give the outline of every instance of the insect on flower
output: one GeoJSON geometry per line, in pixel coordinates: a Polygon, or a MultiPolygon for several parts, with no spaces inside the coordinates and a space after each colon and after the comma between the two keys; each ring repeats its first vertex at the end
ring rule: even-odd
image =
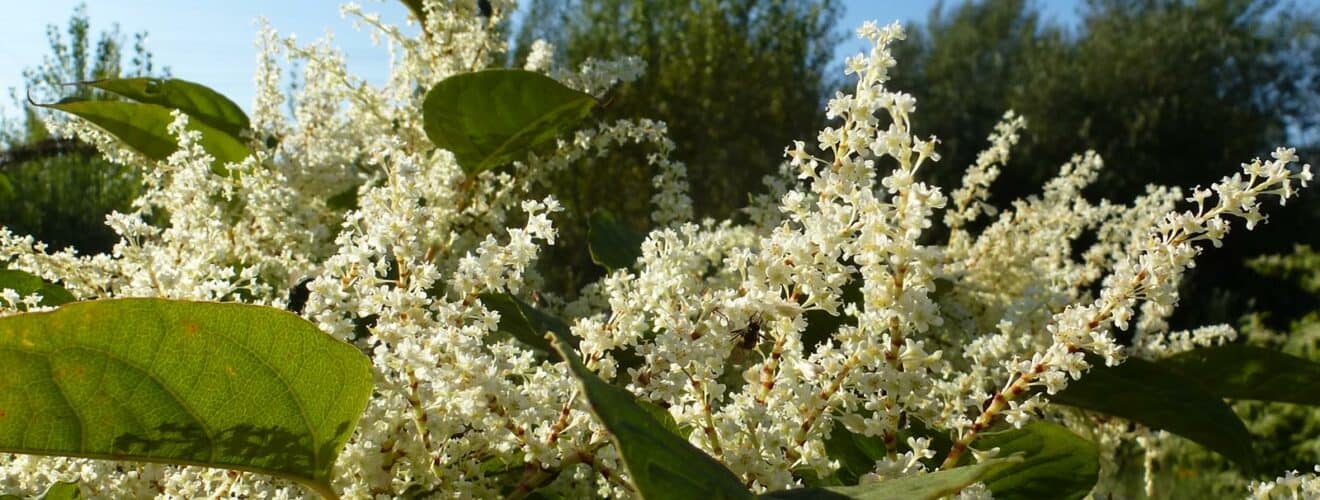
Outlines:
{"type": "Polygon", "coordinates": [[[759,344],[761,339],[762,321],[762,317],[758,314],[751,317],[746,327],[731,332],[731,334],[737,341],[737,346],[744,350],[754,350],[759,344]]]}

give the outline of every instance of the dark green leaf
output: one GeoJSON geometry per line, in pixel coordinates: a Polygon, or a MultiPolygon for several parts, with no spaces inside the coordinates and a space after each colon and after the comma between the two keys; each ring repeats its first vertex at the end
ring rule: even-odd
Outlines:
{"type": "Polygon", "coordinates": [[[425,29],[425,19],[426,19],[423,0],[400,0],[405,5],[418,21],[421,26],[425,29]]]}
{"type": "Polygon", "coordinates": [[[592,96],[569,88],[549,77],[531,71],[496,69],[457,75],[439,82],[427,94],[423,104],[424,130],[432,142],[454,154],[458,162],[467,173],[475,174],[521,158],[529,151],[549,142],[584,119],[596,104],[592,96]]]}
{"type": "Polygon", "coordinates": [[[546,331],[566,340],[575,347],[577,343],[572,338],[569,326],[558,318],[543,312],[508,293],[488,293],[478,296],[483,304],[490,309],[500,313],[499,330],[508,334],[535,350],[546,354],[552,359],[559,360],[545,336],[546,331]]]}
{"type": "Polygon", "coordinates": [[[0,289],[12,289],[21,296],[27,296],[35,293],[42,295],[39,305],[52,307],[61,305],[75,300],[72,294],[62,287],[47,282],[36,276],[29,273],[17,270],[3,269],[0,273],[0,289]]]}
{"type": "Polygon", "coordinates": [[[600,209],[592,212],[589,222],[589,251],[593,262],[611,271],[629,267],[642,255],[641,247],[646,235],[634,230],[607,210],[600,209]]]}
{"type": "Polygon", "coordinates": [[[0,318],[0,437],[0,452],[198,465],[268,473],[298,481],[321,493],[329,493],[333,465],[373,392],[370,361],[355,348],[332,338],[298,316],[273,308],[246,305],[149,299],[115,299],[69,303],[52,312],[30,313],[0,318]]]}
{"type": "Polygon", "coordinates": [[[249,119],[239,106],[223,95],[203,85],[188,81],[176,79],[141,78],[110,79],[87,82],[84,84],[111,92],[138,102],[160,105],[172,109],[178,109],[192,118],[234,137],[242,137],[243,132],[250,126],[249,119]]]}
{"type": "Polygon", "coordinates": [[[1253,463],[1251,437],[1240,419],[1220,397],[1207,392],[1195,381],[1163,367],[1142,359],[1130,358],[1120,365],[1113,367],[1105,366],[1102,360],[1092,357],[1093,368],[1078,380],[1074,381],[1063,390],[1049,398],[1052,402],[1100,412],[1133,421],[1151,428],[1162,430],[1185,437],[1248,467],[1253,463]]]}
{"type": "Polygon", "coordinates": [[[989,473],[982,480],[997,499],[1081,499],[1090,492],[1098,480],[1099,468],[1099,451],[1095,444],[1077,435],[1061,425],[1052,422],[1036,421],[1017,429],[981,434],[972,445],[976,448],[986,450],[998,447],[1002,455],[1023,454],[1024,461],[989,473]]]}
{"type": "Polygon", "coordinates": [[[1308,405],[1320,405],[1320,364],[1272,349],[1236,344],[1196,349],[1175,355],[1160,361],[1160,365],[1176,371],[1190,379],[1198,381],[1207,391],[1225,398],[1284,402],[1308,405]]]}
{"type": "Polygon", "coordinates": [[[848,486],[783,490],[766,494],[759,497],[765,499],[796,500],[841,500],[845,499],[864,500],[918,500],[925,499],[934,500],[955,494],[993,472],[1021,461],[1021,457],[1014,456],[988,460],[981,463],[920,475],[856,486],[848,486]]]}
{"type": "MultiPolygon", "coordinates": [[[[128,102],[74,100],[44,106],[76,115],[101,128],[147,158],[155,160],[164,160],[177,149],[177,140],[168,131],[168,126],[173,120],[170,109],[160,105],[128,102]]],[[[190,120],[188,127],[201,132],[200,146],[214,157],[213,170],[224,175],[223,164],[241,161],[251,154],[245,144],[235,137],[196,120],[190,120]]]]}
{"type": "Polygon", "coordinates": [[[326,200],[327,207],[334,210],[353,210],[359,207],[358,193],[359,189],[356,185],[337,194],[332,196],[326,200]]]}
{"type": "Polygon", "coordinates": [[[834,473],[838,482],[843,485],[856,485],[863,475],[873,472],[877,461],[886,457],[886,449],[882,436],[866,436],[854,433],[840,425],[836,424],[831,431],[829,438],[825,442],[826,451],[829,457],[840,462],[840,468],[834,473]]]}
{"type": "Polygon", "coordinates": [[[581,384],[592,411],[609,432],[640,496],[649,499],[733,499],[752,498],[751,494],[736,476],[721,463],[667,429],[625,389],[609,384],[587,369],[577,354],[575,348],[560,338],[554,337],[554,347],[567,362],[570,370],[581,384]]]}

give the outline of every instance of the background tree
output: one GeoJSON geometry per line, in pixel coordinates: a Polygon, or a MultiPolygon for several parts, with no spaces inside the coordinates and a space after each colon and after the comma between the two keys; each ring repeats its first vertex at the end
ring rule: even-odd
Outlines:
{"type": "MultiPolygon", "coordinates": [[[[762,177],[778,168],[784,148],[794,139],[813,140],[823,121],[820,111],[827,90],[832,88],[830,65],[839,37],[834,30],[841,10],[837,0],[531,0],[528,14],[515,37],[514,62],[522,64],[534,39],[545,39],[556,47],[559,62],[575,67],[588,57],[607,58],[635,55],[646,63],[646,74],[638,81],[614,89],[606,118],[652,118],[666,122],[674,142],[680,145],[674,156],[688,165],[696,216],[727,217],[746,204],[749,194],[763,191],[762,177]]],[[[644,152],[625,148],[606,157],[584,161],[554,181],[555,188],[566,209],[584,216],[597,207],[613,209],[638,229],[647,228],[652,171],[643,164],[644,152]],[[607,170],[610,175],[583,175],[607,170]]],[[[569,249],[585,237],[584,228],[562,228],[561,235],[569,249]]],[[[575,270],[593,267],[581,258],[566,253],[549,257],[552,262],[569,262],[575,270]]]]}
{"type": "Polygon", "coordinates": [[[22,119],[0,123],[0,224],[19,234],[30,234],[56,248],[72,246],[84,253],[109,251],[118,238],[104,223],[104,216],[113,210],[125,210],[136,196],[139,180],[134,169],[108,162],[87,145],[52,137],[27,101],[29,97],[40,102],[66,97],[89,99],[106,98],[81,86],[70,86],[66,83],[117,77],[154,75],[156,71],[151,53],[145,48],[146,32],[134,33],[131,48],[117,25],[94,35],[84,4],[76,7],[63,33],[55,24],[46,27],[51,50],[40,66],[23,70],[26,89],[10,89],[11,97],[23,111],[22,119]]]}
{"type": "MultiPolygon", "coordinates": [[[[1024,114],[1029,126],[1007,169],[992,189],[996,200],[1012,200],[1032,192],[1074,153],[1091,149],[1103,155],[1107,167],[1090,194],[1126,202],[1151,183],[1188,187],[1210,183],[1252,157],[1267,155],[1277,145],[1299,140],[1305,159],[1315,161],[1320,85],[1315,68],[1320,55],[1316,12],[1271,0],[1089,0],[1081,10],[1082,24],[1075,31],[1043,23],[1036,4],[1021,0],[962,3],[945,13],[940,7],[901,45],[894,85],[911,91],[919,100],[925,131],[941,137],[944,159],[931,171],[941,186],[952,187],[984,144],[984,137],[1005,108],[1024,114]]],[[[1248,256],[1286,252],[1298,237],[1315,244],[1319,231],[1300,234],[1298,229],[1320,224],[1320,202],[1313,195],[1272,214],[1270,223],[1225,249],[1211,249],[1190,276],[1174,326],[1234,320],[1256,304],[1277,311],[1280,322],[1317,306],[1291,286],[1260,279],[1241,264],[1248,256]]]]}

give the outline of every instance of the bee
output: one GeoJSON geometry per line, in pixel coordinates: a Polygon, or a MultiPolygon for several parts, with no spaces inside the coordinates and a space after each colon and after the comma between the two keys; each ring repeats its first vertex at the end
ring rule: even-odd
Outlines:
{"type": "Polygon", "coordinates": [[[737,342],[738,347],[744,350],[754,350],[759,344],[761,339],[762,319],[760,315],[754,315],[750,318],[746,327],[731,332],[731,334],[737,342]]]}

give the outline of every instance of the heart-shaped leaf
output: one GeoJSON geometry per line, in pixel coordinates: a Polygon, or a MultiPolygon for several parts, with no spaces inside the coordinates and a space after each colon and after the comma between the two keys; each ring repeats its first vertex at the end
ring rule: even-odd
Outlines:
{"type": "Polygon", "coordinates": [[[1095,444],[1077,435],[1061,425],[1051,422],[1037,421],[1027,424],[1023,428],[981,434],[973,443],[973,447],[984,450],[998,448],[1003,455],[1022,454],[1024,461],[991,472],[982,479],[996,499],[1081,499],[1093,489],[1099,477],[1099,451],[1095,444]]]}
{"type": "Polygon", "coordinates": [[[646,235],[634,230],[609,211],[601,209],[592,212],[589,222],[589,251],[593,262],[611,271],[630,267],[642,254],[641,247],[646,235]]]}
{"type": "Polygon", "coordinates": [[[267,473],[295,480],[329,496],[333,465],[373,392],[370,361],[355,348],[330,337],[302,318],[281,310],[259,306],[150,299],[115,299],[70,303],[52,312],[29,313],[0,318],[0,432],[0,452],[200,465],[267,473]]]}
{"type": "Polygon", "coordinates": [[[1239,344],[1195,349],[1178,354],[1162,360],[1160,364],[1200,383],[1207,391],[1226,398],[1284,402],[1308,405],[1320,405],[1320,363],[1287,354],[1276,350],[1239,344]]]}
{"type": "Polygon", "coordinates": [[[156,104],[172,109],[177,109],[197,120],[234,137],[241,137],[243,132],[250,127],[249,119],[239,106],[223,95],[203,85],[185,80],[139,77],[141,78],[109,79],[85,82],[86,85],[108,91],[141,103],[156,104]]]}
{"type": "Polygon", "coordinates": [[[739,479],[721,463],[666,428],[625,389],[609,384],[586,368],[573,347],[558,337],[554,337],[554,347],[567,362],[570,371],[581,384],[592,411],[609,432],[640,496],[649,499],[749,499],[753,496],[741,483],[739,479]]]}
{"type": "Polygon", "coordinates": [[[597,103],[592,96],[572,89],[543,74],[521,70],[495,69],[457,75],[439,82],[427,93],[423,105],[424,130],[433,143],[453,153],[463,170],[471,175],[520,159],[529,151],[549,142],[584,119],[597,103]]]}
{"type": "Polygon", "coordinates": [[[1146,360],[1131,357],[1118,366],[1106,366],[1097,358],[1093,358],[1093,368],[1080,378],[1049,398],[1052,402],[1100,412],[1133,421],[1151,428],[1162,430],[1185,437],[1248,467],[1253,463],[1251,437],[1241,420],[1221,398],[1202,389],[1198,382],[1146,360]]]}
{"type": "Polygon", "coordinates": [[[21,296],[28,296],[34,294],[40,294],[42,298],[38,305],[51,307],[58,306],[75,300],[72,294],[62,287],[47,282],[36,276],[29,273],[17,270],[3,269],[0,273],[0,289],[12,289],[21,296]]]}

